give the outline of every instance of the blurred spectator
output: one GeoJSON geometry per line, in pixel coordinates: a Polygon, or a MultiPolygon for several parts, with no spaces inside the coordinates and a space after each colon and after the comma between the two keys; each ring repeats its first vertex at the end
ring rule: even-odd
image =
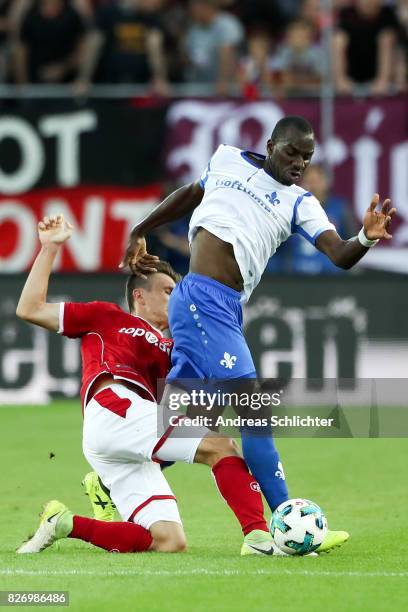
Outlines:
{"type": "Polygon", "coordinates": [[[396,83],[398,91],[406,91],[408,84],[408,0],[398,0],[397,9],[397,13],[399,21],[398,39],[398,43],[396,63],[396,83]]]}
{"type": "Polygon", "coordinates": [[[168,78],[169,82],[183,82],[183,72],[184,68],[183,61],[183,55],[181,42],[187,27],[188,19],[187,0],[181,2],[178,0],[165,0],[163,8],[160,12],[161,21],[163,26],[164,42],[163,42],[168,78]]]}
{"type": "Polygon", "coordinates": [[[189,5],[191,22],[186,33],[183,46],[186,55],[187,65],[185,72],[185,81],[190,82],[196,82],[214,84],[219,94],[224,95],[228,93],[230,84],[236,77],[239,46],[243,43],[244,37],[243,27],[238,19],[233,15],[219,11],[217,0],[191,0],[189,5]]]}
{"type": "Polygon", "coordinates": [[[247,32],[246,41],[246,53],[240,63],[239,77],[243,94],[247,99],[255,99],[259,97],[261,92],[266,93],[271,88],[272,76],[271,50],[276,43],[280,41],[287,25],[291,20],[297,17],[302,0],[241,0],[236,3],[236,11],[245,27],[247,32]]]}
{"type": "Polygon", "coordinates": [[[80,53],[85,27],[81,16],[69,0],[35,0],[22,19],[18,32],[19,42],[16,52],[16,81],[21,84],[29,82],[36,83],[58,83],[69,82],[75,77],[80,60],[80,53]]]}
{"type": "Polygon", "coordinates": [[[322,59],[320,48],[313,43],[313,28],[308,21],[297,19],[288,26],[284,43],[278,50],[273,59],[273,69],[278,78],[285,94],[301,94],[306,92],[315,90],[320,83],[322,59]]]}
{"type": "Polygon", "coordinates": [[[110,83],[150,83],[156,92],[164,94],[168,92],[165,57],[163,51],[163,31],[159,16],[162,5],[162,0],[113,0],[102,4],[96,9],[95,18],[95,28],[88,38],[79,81],[79,87],[85,89],[94,76],[96,69],[100,63],[100,81],[110,83]]]}
{"type": "Polygon", "coordinates": [[[325,21],[326,15],[321,9],[321,4],[320,0],[303,0],[300,8],[299,17],[309,23],[313,31],[313,37],[316,42],[320,42],[320,38],[322,29],[327,25],[325,21]]]}
{"type": "MultiPolygon", "coordinates": [[[[302,186],[309,191],[319,200],[330,220],[336,227],[339,234],[346,239],[356,234],[358,230],[349,205],[344,199],[330,192],[330,179],[323,166],[317,164],[309,167],[305,172],[302,186]]],[[[290,253],[290,272],[309,274],[332,273],[342,273],[341,269],[337,268],[328,258],[300,235],[295,234],[286,243],[290,253]]],[[[282,253],[281,257],[286,255],[282,253]]]]}
{"type": "Polygon", "coordinates": [[[11,25],[11,32],[14,37],[16,35],[20,25],[22,19],[25,15],[28,9],[32,7],[34,0],[12,0],[11,5],[12,9],[9,14],[11,25]]]}
{"type": "Polygon", "coordinates": [[[5,80],[7,71],[8,57],[10,40],[11,26],[10,19],[11,21],[12,0],[0,0],[0,82],[5,80]]]}
{"type": "Polygon", "coordinates": [[[301,0],[241,0],[237,3],[239,6],[239,15],[251,37],[252,32],[267,29],[272,35],[277,36],[281,33],[292,19],[297,18],[300,10],[301,0]]]}
{"type": "Polygon", "coordinates": [[[95,8],[94,3],[90,0],[73,0],[73,4],[75,7],[85,18],[90,19],[93,17],[94,9],[95,8]]]}
{"type": "Polygon", "coordinates": [[[381,0],[356,0],[354,6],[345,7],[339,11],[338,28],[334,36],[334,70],[336,86],[339,93],[346,94],[352,93],[353,86],[357,84],[369,85],[371,94],[380,95],[389,93],[393,74],[393,67],[394,49],[398,24],[394,9],[390,6],[382,4],[381,0]]]}
{"type": "Polygon", "coordinates": [[[247,52],[240,61],[239,70],[239,80],[241,84],[242,95],[247,99],[258,99],[262,92],[267,92],[271,86],[271,72],[270,61],[271,39],[268,32],[260,30],[253,33],[247,41],[247,52]]]}
{"type": "Polygon", "coordinates": [[[92,18],[97,8],[103,5],[107,4],[112,0],[73,0],[73,4],[82,15],[88,19],[92,18]]]}

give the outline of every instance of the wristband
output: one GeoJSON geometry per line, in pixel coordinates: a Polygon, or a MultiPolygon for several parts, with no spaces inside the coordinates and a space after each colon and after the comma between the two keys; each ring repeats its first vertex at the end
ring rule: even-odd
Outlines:
{"type": "Polygon", "coordinates": [[[370,248],[376,245],[379,241],[379,239],[371,240],[367,239],[366,234],[365,236],[364,228],[361,228],[361,229],[357,237],[361,245],[367,248],[370,248]]]}

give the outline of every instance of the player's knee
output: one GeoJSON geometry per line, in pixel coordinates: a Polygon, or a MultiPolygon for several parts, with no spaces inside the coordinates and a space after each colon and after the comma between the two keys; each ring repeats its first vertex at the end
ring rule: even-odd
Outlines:
{"type": "Polygon", "coordinates": [[[157,552],[166,552],[173,553],[186,551],[187,547],[187,542],[182,526],[171,522],[161,521],[154,524],[150,529],[153,538],[152,549],[157,552]]]}
{"type": "Polygon", "coordinates": [[[239,456],[239,449],[234,439],[221,436],[212,436],[210,435],[203,439],[196,454],[195,462],[207,464],[211,467],[216,464],[220,460],[229,456],[239,456]]]}
{"type": "Polygon", "coordinates": [[[220,438],[222,441],[217,449],[217,454],[221,456],[218,458],[229,456],[234,456],[239,455],[239,449],[237,444],[233,438],[220,438]]]}
{"type": "Polygon", "coordinates": [[[177,553],[181,552],[185,552],[187,549],[187,542],[185,537],[178,534],[173,534],[165,537],[157,538],[153,538],[153,545],[152,549],[157,552],[177,553]]]}
{"type": "Polygon", "coordinates": [[[169,552],[176,552],[174,553],[185,552],[187,549],[187,541],[183,533],[183,535],[178,534],[172,538],[169,544],[170,544],[170,548],[169,552]]]}

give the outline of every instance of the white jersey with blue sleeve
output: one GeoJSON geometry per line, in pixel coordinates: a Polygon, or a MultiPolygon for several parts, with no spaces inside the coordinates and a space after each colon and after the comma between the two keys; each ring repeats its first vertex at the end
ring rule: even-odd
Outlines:
{"type": "Polygon", "coordinates": [[[242,150],[232,146],[220,145],[210,160],[200,180],[205,193],[201,202],[190,219],[189,236],[190,244],[199,226],[204,228],[222,240],[232,244],[244,283],[243,301],[247,301],[260,280],[269,259],[274,254],[281,243],[287,240],[292,233],[299,233],[313,244],[322,232],[335,229],[319,202],[313,195],[296,185],[287,186],[278,182],[262,168],[258,168],[248,153],[263,161],[265,156],[242,150]]]}

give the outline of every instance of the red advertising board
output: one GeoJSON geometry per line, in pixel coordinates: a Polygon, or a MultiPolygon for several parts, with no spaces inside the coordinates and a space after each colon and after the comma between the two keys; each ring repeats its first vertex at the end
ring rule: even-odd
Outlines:
{"type": "Polygon", "coordinates": [[[63,247],[61,255],[56,265],[56,270],[67,271],[79,270],[83,271],[116,270],[123,254],[131,228],[154,206],[159,202],[161,189],[157,184],[141,188],[107,187],[86,187],[47,189],[42,189],[12,197],[0,198],[0,272],[21,272],[29,267],[38,249],[38,242],[36,230],[37,222],[45,215],[63,213],[66,219],[73,223],[76,229],[71,239],[63,247]]]}

